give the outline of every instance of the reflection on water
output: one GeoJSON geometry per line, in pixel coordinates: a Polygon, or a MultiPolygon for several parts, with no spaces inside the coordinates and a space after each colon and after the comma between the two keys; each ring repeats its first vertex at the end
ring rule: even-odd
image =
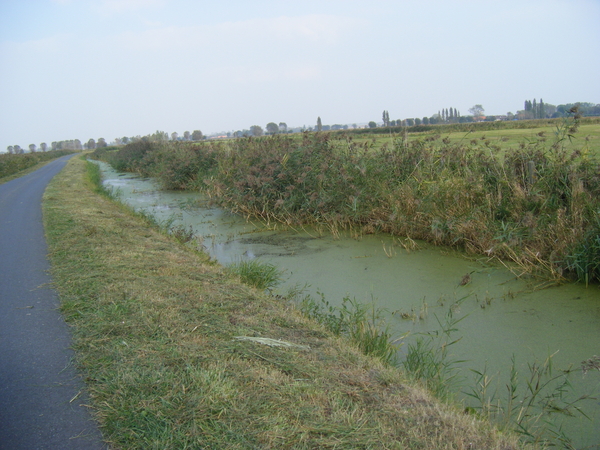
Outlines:
{"type": "MultiPolygon", "coordinates": [[[[225,265],[247,258],[258,258],[274,264],[285,272],[285,281],[279,290],[283,294],[293,286],[306,285],[307,293],[322,293],[331,304],[340,303],[345,295],[366,302],[373,302],[385,311],[389,322],[398,335],[440,328],[436,316],[442,319],[449,307],[460,304],[454,311],[458,317],[466,316],[458,326],[461,339],[452,350],[456,359],[466,359],[464,374],[468,385],[469,368],[480,370],[486,367],[489,374],[499,373],[499,391],[504,392],[511,360],[514,354],[522,379],[528,375],[527,362],[540,361],[555,353],[555,367],[579,367],[583,361],[600,354],[600,290],[597,286],[567,285],[537,290],[527,281],[518,279],[504,267],[482,258],[468,258],[461,254],[419,242],[417,249],[408,250],[399,238],[377,235],[336,239],[307,230],[273,231],[216,208],[202,204],[197,193],[159,191],[152,181],[116,173],[104,164],[105,184],[119,190],[122,200],[136,209],[144,209],[160,221],[175,220],[175,224],[191,226],[213,258],[225,265]]],[[[600,448],[600,399],[587,403],[586,412],[593,419],[570,419],[565,425],[580,448],[600,448]]],[[[572,380],[578,392],[600,392],[600,372],[590,372],[584,377],[578,372],[572,380]]]]}

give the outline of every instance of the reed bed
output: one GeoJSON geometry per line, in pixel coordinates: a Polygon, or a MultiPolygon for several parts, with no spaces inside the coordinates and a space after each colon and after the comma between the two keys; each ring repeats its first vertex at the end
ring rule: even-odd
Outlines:
{"type": "Polygon", "coordinates": [[[355,235],[379,232],[423,240],[504,261],[519,275],[537,275],[559,281],[568,278],[591,282],[600,282],[600,161],[584,140],[576,139],[581,117],[575,115],[558,124],[551,136],[543,132],[513,148],[504,148],[497,142],[481,139],[456,143],[437,134],[410,141],[400,135],[382,145],[375,145],[375,141],[355,142],[352,134],[306,133],[300,137],[276,136],[201,143],[155,143],[144,141],[128,145],[119,151],[100,155],[118,169],[135,171],[158,178],[165,188],[201,190],[220,206],[241,214],[290,225],[311,225],[337,234],[344,230],[352,230],[355,235]]]}

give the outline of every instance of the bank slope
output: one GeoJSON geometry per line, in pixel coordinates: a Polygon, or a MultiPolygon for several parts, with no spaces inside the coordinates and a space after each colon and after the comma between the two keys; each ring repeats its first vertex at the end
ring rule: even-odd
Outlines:
{"type": "Polygon", "coordinates": [[[94,412],[101,423],[105,439],[117,448],[312,449],[405,449],[520,449],[515,437],[500,434],[488,424],[433,399],[430,395],[407,381],[399,370],[382,365],[378,360],[364,356],[348,342],[331,336],[321,326],[306,319],[291,304],[267,296],[241,283],[202,253],[190,250],[156,230],[118,204],[94,193],[85,177],[85,162],[75,157],[53,181],[44,196],[45,221],[54,278],[61,297],[63,313],[73,329],[77,363],[86,380],[94,412]],[[271,347],[272,341],[254,338],[277,339],[291,345],[271,347]]]}

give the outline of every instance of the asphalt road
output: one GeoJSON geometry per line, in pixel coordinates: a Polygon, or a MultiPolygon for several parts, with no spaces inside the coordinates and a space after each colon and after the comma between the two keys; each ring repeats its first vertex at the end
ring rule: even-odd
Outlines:
{"type": "Polygon", "coordinates": [[[49,284],[51,280],[48,271],[47,249],[42,222],[41,199],[47,184],[64,166],[69,156],[51,162],[33,173],[0,185],[0,450],[13,450],[58,449],[62,450],[81,449],[90,450],[105,449],[99,429],[90,414],[83,384],[72,363],[73,353],[70,347],[70,332],[58,310],[58,296],[49,284]]]}

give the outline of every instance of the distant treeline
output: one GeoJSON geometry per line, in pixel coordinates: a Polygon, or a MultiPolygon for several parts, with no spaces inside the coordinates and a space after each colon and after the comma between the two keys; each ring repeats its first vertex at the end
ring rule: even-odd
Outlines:
{"type": "MultiPolygon", "coordinates": [[[[546,126],[560,126],[564,119],[560,118],[554,119],[539,119],[533,120],[477,122],[427,125],[399,126],[395,126],[371,128],[362,128],[343,130],[340,132],[356,134],[370,134],[393,133],[419,133],[433,131],[441,133],[482,131],[512,129],[531,129],[546,126]]],[[[600,117],[581,117],[580,124],[595,124],[600,123],[600,117]]]]}

